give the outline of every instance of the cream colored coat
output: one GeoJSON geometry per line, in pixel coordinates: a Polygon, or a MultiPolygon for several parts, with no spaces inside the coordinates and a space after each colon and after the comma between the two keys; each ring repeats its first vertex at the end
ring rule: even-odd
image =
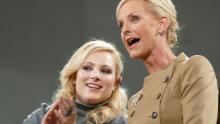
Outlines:
{"type": "Polygon", "coordinates": [[[207,59],[201,56],[197,55],[193,56],[189,58],[182,52],[177,58],[174,63],[167,68],[158,72],[152,74],[148,76],[144,79],[144,85],[141,91],[132,96],[130,100],[128,105],[129,111],[128,115],[129,117],[129,124],[216,124],[217,120],[218,104],[218,89],[216,77],[213,69],[211,65],[207,59]]]}

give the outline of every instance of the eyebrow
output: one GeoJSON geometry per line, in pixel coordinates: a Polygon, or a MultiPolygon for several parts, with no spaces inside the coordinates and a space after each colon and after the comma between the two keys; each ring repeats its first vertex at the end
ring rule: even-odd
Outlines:
{"type": "MultiPolygon", "coordinates": [[[[129,13],[124,17],[128,18],[134,15],[137,15],[139,13],[135,11],[133,11],[129,13]]],[[[118,22],[121,22],[122,20],[118,18],[118,22]]]]}
{"type": "MultiPolygon", "coordinates": [[[[86,64],[95,65],[95,63],[88,61],[87,61],[82,64],[86,64]]],[[[108,67],[113,68],[111,65],[103,64],[104,65],[101,64],[102,67],[108,67]]]]}
{"type": "Polygon", "coordinates": [[[138,12],[134,11],[130,12],[127,16],[128,17],[131,17],[129,16],[140,14],[138,12]]]}
{"type": "Polygon", "coordinates": [[[94,63],[87,61],[82,63],[85,64],[89,64],[94,65],[94,63]]]}

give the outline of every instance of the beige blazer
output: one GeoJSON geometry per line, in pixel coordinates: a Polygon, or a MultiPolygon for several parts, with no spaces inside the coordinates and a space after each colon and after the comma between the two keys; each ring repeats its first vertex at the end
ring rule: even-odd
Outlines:
{"type": "Polygon", "coordinates": [[[129,102],[128,109],[128,123],[131,124],[216,124],[217,120],[218,104],[218,89],[216,77],[213,69],[211,65],[207,59],[202,56],[196,55],[189,58],[182,52],[177,58],[174,63],[167,68],[158,72],[152,74],[148,76],[144,79],[144,83],[143,88],[139,92],[132,96],[129,102]]]}

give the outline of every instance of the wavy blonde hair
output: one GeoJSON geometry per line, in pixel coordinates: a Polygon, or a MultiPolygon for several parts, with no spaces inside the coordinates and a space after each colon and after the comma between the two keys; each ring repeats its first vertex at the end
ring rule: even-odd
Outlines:
{"type": "Polygon", "coordinates": [[[76,94],[75,85],[76,74],[79,69],[87,57],[89,55],[93,52],[98,51],[107,51],[111,53],[113,55],[116,66],[116,77],[118,82],[114,82],[118,84],[117,85],[116,90],[114,90],[111,96],[104,104],[89,112],[86,117],[87,117],[87,123],[92,123],[101,124],[105,122],[107,122],[115,118],[119,115],[126,116],[127,95],[126,91],[124,88],[120,87],[120,84],[121,74],[123,70],[123,62],[121,58],[121,54],[114,45],[102,40],[93,40],[95,41],[90,41],[86,43],[77,50],[75,52],[71,57],[60,73],[60,78],[61,86],[57,91],[55,95],[55,99],[62,97],[60,96],[69,98],[70,97],[74,98],[76,94]]]}
{"type": "MultiPolygon", "coordinates": [[[[171,0],[142,0],[145,1],[148,8],[154,15],[159,17],[166,16],[170,20],[170,24],[167,30],[167,40],[171,47],[173,47],[177,41],[177,32],[179,29],[179,25],[177,19],[177,13],[174,5],[171,0]]],[[[116,17],[118,17],[119,12],[123,5],[129,1],[132,1],[130,0],[121,0],[118,5],[116,11],[116,17]]]]}

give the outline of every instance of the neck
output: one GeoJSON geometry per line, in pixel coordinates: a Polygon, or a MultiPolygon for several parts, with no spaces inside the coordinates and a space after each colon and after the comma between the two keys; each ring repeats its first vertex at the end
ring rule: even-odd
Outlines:
{"type": "Polygon", "coordinates": [[[81,102],[80,101],[76,99],[75,102],[84,106],[91,107],[98,107],[103,106],[107,104],[108,104],[109,100],[108,99],[100,103],[94,104],[85,103],[81,102]]]}
{"type": "Polygon", "coordinates": [[[161,41],[159,42],[158,42],[154,49],[148,58],[147,57],[144,61],[145,66],[149,73],[150,74],[151,74],[167,67],[171,64],[172,64],[174,60],[176,57],[169,46],[166,41],[161,41]]]}

